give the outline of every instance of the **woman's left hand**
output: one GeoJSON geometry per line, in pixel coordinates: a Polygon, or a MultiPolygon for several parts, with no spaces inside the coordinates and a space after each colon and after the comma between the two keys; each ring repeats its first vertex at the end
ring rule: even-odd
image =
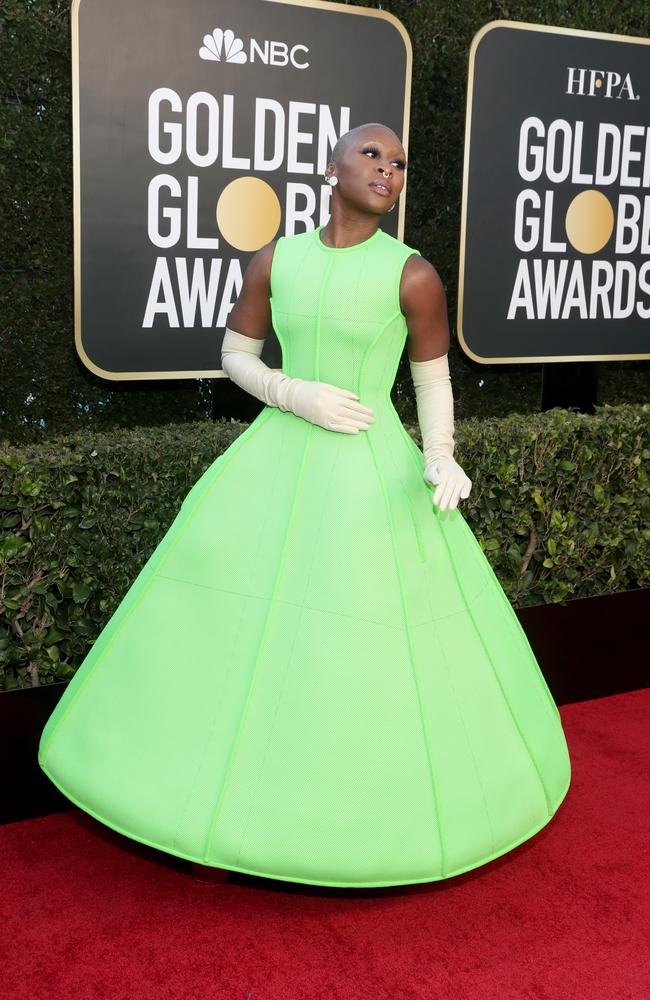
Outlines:
{"type": "Polygon", "coordinates": [[[467,476],[462,468],[453,457],[442,456],[427,465],[424,471],[424,479],[437,487],[433,496],[433,503],[437,505],[441,511],[457,508],[459,498],[466,499],[470,494],[472,482],[467,476]]]}

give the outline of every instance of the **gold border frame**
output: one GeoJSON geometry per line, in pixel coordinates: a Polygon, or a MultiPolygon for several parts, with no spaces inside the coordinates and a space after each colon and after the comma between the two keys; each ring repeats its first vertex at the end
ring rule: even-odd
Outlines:
{"type": "MultiPolygon", "coordinates": [[[[74,241],[74,326],[76,351],[87,369],[93,373],[110,381],[221,378],[228,377],[222,369],[190,371],[136,372],[112,372],[101,368],[90,359],[84,349],[81,336],[81,277],[80,192],[79,104],[79,34],[78,15],[82,0],[72,0],[71,13],[72,81],[73,166],[73,219],[74,241]]],[[[379,9],[352,6],[347,4],[322,0],[265,0],[268,2],[310,7],[387,20],[399,31],[406,49],[406,63],[402,144],[408,158],[408,137],[409,131],[412,70],[412,44],[404,26],[393,14],[379,9]]],[[[403,240],[405,217],[406,181],[400,197],[398,220],[398,239],[403,240]]]]}
{"type": "Polygon", "coordinates": [[[467,344],[462,331],[467,207],[467,196],[469,165],[471,120],[474,77],[474,64],[476,51],[481,40],[488,32],[498,27],[506,27],[523,30],[543,31],[553,33],[650,45],[650,39],[579,29],[572,29],[532,23],[506,20],[497,20],[486,23],[474,36],[470,45],[466,109],[462,199],[457,318],[457,334],[463,350],[468,357],[482,364],[496,363],[501,364],[581,361],[622,360],[645,360],[650,358],[650,353],[631,354],[583,355],[525,356],[485,358],[474,353],[467,344]]]}

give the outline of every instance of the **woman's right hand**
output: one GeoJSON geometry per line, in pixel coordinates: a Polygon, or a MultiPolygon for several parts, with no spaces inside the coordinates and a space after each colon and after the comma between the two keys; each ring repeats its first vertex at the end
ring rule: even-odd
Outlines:
{"type": "Polygon", "coordinates": [[[297,415],[326,429],[355,435],[361,430],[366,430],[374,421],[374,413],[372,409],[360,403],[358,395],[350,391],[325,382],[295,379],[289,393],[289,408],[297,415]]]}

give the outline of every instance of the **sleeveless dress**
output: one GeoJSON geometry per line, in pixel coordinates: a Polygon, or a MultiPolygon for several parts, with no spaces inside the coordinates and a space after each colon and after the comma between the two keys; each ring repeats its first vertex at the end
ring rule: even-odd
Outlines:
{"type": "Polygon", "coordinates": [[[268,405],[190,489],[175,519],[69,683],[40,736],[39,764],[66,797],[100,821],[135,840],[203,864],[284,880],[332,886],[376,887],[446,879],[502,855],[540,830],[553,817],[570,784],[570,762],[559,713],[511,605],[459,508],[442,512],[432,505],[433,488],[423,479],[423,456],[399,420],[389,396],[408,333],[398,298],[402,268],[414,250],[379,229],[368,240],[344,249],[324,246],[318,229],[277,240],[271,270],[271,310],[287,374],[351,389],[376,415],[370,429],[351,435],[325,429],[268,405]]]}

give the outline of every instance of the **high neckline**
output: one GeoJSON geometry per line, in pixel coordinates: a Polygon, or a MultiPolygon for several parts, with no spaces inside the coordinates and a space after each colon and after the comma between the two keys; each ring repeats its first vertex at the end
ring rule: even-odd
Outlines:
{"type": "Polygon", "coordinates": [[[316,242],[323,251],[330,252],[334,251],[338,253],[355,250],[365,246],[375,239],[380,231],[380,227],[378,226],[374,233],[365,240],[357,244],[345,247],[331,247],[324,244],[320,238],[320,234],[323,227],[319,226],[313,231],[316,242]]]}

